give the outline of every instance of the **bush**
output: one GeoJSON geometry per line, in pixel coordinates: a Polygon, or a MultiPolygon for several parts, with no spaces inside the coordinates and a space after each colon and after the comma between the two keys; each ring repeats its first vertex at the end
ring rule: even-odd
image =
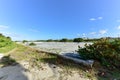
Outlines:
{"type": "Polygon", "coordinates": [[[81,38],[74,38],[73,42],[82,42],[84,40],[81,38]]]}
{"type": "Polygon", "coordinates": [[[66,38],[64,38],[59,41],[61,42],[67,42],[69,40],[66,38]]]}
{"type": "Polygon", "coordinates": [[[53,42],[55,40],[49,39],[45,41],[49,42],[53,42]]]}
{"type": "Polygon", "coordinates": [[[29,42],[26,40],[21,41],[24,43],[29,42]]]}
{"type": "Polygon", "coordinates": [[[36,44],[32,42],[28,45],[33,46],[37,45],[36,44]]]}
{"type": "Polygon", "coordinates": [[[5,37],[4,35],[0,34],[0,48],[7,46],[13,43],[14,42],[12,42],[10,37],[5,37]]]}
{"type": "Polygon", "coordinates": [[[111,41],[104,39],[101,40],[91,45],[86,45],[84,46],[86,47],[82,48],[79,46],[78,52],[83,59],[93,59],[98,61],[103,65],[108,66],[106,67],[111,66],[119,67],[120,65],[120,41],[118,40],[111,41]]]}

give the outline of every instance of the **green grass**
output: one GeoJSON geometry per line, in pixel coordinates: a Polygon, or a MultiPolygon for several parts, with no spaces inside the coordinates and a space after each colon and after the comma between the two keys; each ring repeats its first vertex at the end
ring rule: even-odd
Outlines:
{"type": "Polygon", "coordinates": [[[16,47],[16,43],[12,41],[10,37],[5,37],[4,35],[0,34],[0,53],[6,53],[10,51],[16,47]]]}
{"type": "Polygon", "coordinates": [[[12,43],[0,48],[0,53],[6,53],[10,51],[15,48],[17,47],[15,46],[17,46],[15,42],[12,42],[12,43]]]}

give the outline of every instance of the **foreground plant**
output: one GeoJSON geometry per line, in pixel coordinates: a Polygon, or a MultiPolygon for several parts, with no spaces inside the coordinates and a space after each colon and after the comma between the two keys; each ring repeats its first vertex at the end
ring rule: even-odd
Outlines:
{"type": "Polygon", "coordinates": [[[116,68],[120,67],[120,40],[116,40],[112,41],[105,39],[103,39],[99,41],[94,43],[95,44],[90,45],[86,45],[84,46],[86,47],[82,48],[79,46],[78,52],[83,59],[93,59],[98,61],[103,65],[109,67],[118,67],[116,68]]]}

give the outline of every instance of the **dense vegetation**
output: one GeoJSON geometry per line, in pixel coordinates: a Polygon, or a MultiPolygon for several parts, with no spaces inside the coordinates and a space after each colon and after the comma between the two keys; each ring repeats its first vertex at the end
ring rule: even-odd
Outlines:
{"type": "Polygon", "coordinates": [[[15,42],[12,41],[10,37],[5,37],[4,35],[0,34],[0,53],[4,53],[9,51],[16,47],[16,46],[15,42]]]}
{"type": "Polygon", "coordinates": [[[99,61],[101,64],[111,68],[114,67],[118,68],[119,66],[120,68],[120,40],[119,39],[113,40],[103,39],[99,41],[94,43],[95,44],[90,45],[86,45],[84,46],[86,47],[82,48],[79,46],[78,52],[83,59],[93,59],[99,61]]]}

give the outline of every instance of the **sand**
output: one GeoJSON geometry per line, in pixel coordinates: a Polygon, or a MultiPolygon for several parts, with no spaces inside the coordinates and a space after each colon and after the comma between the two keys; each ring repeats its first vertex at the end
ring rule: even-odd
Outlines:
{"type": "Polygon", "coordinates": [[[34,46],[31,47],[33,47],[40,50],[51,52],[59,54],[72,53],[76,53],[76,50],[78,50],[78,46],[83,47],[84,47],[85,44],[89,44],[88,45],[93,43],[89,42],[83,42],[79,43],[69,42],[34,42],[38,45],[34,46]]]}
{"type": "Polygon", "coordinates": [[[84,77],[81,77],[80,74],[79,74],[76,72],[74,70],[72,74],[74,75],[66,75],[66,73],[63,73],[63,70],[57,66],[53,64],[45,64],[41,63],[41,68],[38,69],[37,67],[30,67],[28,62],[19,62],[21,63],[14,66],[9,66],[2,68],[0,68],[0,80],[90,80],[84,77]]]}

